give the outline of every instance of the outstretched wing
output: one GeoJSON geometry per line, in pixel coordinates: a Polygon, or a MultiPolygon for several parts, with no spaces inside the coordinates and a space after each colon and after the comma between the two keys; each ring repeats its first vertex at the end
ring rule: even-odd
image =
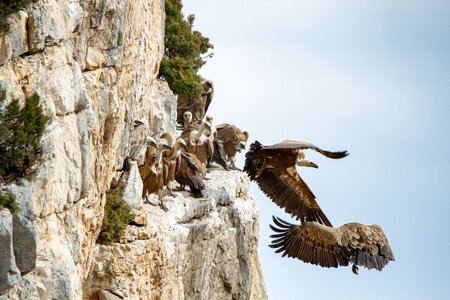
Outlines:
{"type": "Polygon", "coordinates": [[[330,222],[325,215],[315,200],[315,197],[305,182],[299,176],[294,166],[293,167],[274,169],[266,169],[256,179],[256,181],[261,190],[275,203],[280,207],[285,209],[285,211],[303,222],[304,221],[316,221],[327,226],[332,226],[330,222]]]}
{"type": "Polygon", "coordinates": [[[310,149],[314,150],[329,158],[337,159],[345,157],[349,154],[347,151],[333,152],[324,150],[312,144],[304,142],[289,140],[284,140],[283,142],[279,143],[269,146],[264,146],[265,151],[266,150],[289,149],[298,149],[296,150],[310,149]]]}
{"type": "Polygon", "coordinates": [[[374,268],[380,270],[390,261],[395,259],[389,245],[386,237],[380,227],[376,225],[369,226],[356,223],[352,223],[346,224],[338,228],[333,228],[322,225],[316,222],[307,222],[300,225],[294,225],[275,217],[272,218],[278,227],[270,225],[271,229],[278,233],[271,236],[274,239],[269,247],[276,248],[276,253],[283,252],[282,256],[295,257],[305,262],[326,267],[348,266],[349,262],[370,269],[374,268]]]}
{"type": "Polygon", "coordinates": [[[315,196],[306,184],[300,177],[295,167],[296,156],[296,152],[285,148],[279,150],[263,151],[267,148],[256,141],[250,145],[250,149],[246,154],[246,159],[244,169],[252,180],[256,181],[261,190],[275,203],[279,206],[285,209],[285,211],[303,222],[306,221],[315,221],[328,226],[332,226],[330,222],[320,208],[315,200],[315,196]]]}
{"type": "Polygon", "coordinates": [[[336,233],[334,228],[328,227],[315,222],[307,222],[300,225],[293,225],[279,218],[273,217],[273,220],[278,227],[270,225],[271,229],[278,233],[270,236],[274,239],[269,247],[278,249],[274,252],[278,253],[282,252],[282,256],[285,256],[297,258],[305,262],[329,268],[330,267],[347,266],[349,262],[348,253],[345,248],[341,247],[338,242],[339,237],[336,233]]]}

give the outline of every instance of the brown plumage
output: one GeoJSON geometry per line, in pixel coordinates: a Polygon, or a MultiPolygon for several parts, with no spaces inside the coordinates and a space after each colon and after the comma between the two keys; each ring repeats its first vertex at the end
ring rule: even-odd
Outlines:
{"type": "Polygon", "coordinates": [[[192,114],[193,120],[195,122],[200,122],[204,117],[212,100],[214,89],[212,81],[202,78],[200,85],[202,89],[202,93],[200,97],[194,99],[190,96],[178,95],[177,104],[177,122],[182,123],[182,119],[185,112],[189,110],[192,114]]]}
{"type": "Polygon", "coordinates": [[[201,125],[199,131],[192,131],[188,137],[183,137],[187,145],[188,150],[187,152],[195,155],[202,165],[204,176],[206,173],[206,167],[210,159],[213,155],[213,150],[210,142],[207,137],[207,133],[211,133],[211,127],[208,122],[204,121],[201,125]]]}
{"type": "Polygon", "coordinates": [[[206,139],[209,144],[209,148],[212,149],[212,155],[208,159],[208,166],[211,162],[211,161],[215,162],[221,166],[226,170],[229,171],[230,169],[228,165],[226,156],[224,148],[224,143],[223,138],[218,135],[216,128],[212,124],[213,118],[210,114],[205,117],[205,121],[210,125],[206,131],[205,129],[205,135],[206,139]]]}
{"type": "Polygon", "coordinates": [[[341,152],[331,152],[323,150],[311,144],[301,142],[287,141],[270,146],[263,146],[257,140],[255,143],[251,144],[250,149],[246,154],[245,166],[244,169],[252,180],[256,181],[261,190],[280,207],[284,208],[286,212],[294,216],[302,222],[307,221],[315,221],[328,226],[332,226],[330,222],[320,208],[315,200],[315,196],[306,184],[300,177],[296,169],[296,165],[300,166],[319,167],[312,162],[304,159],[304,154],[300,149],[313,149],[330,158],[341,158],[348,155],[347,151],[341,152]]]}
{"type": "Polygon", "coordinates": [[[188,153],[181,153],[177,160],[178,166],[175,175],[175,180],[183,187],[186,185],[188,185],[194,197],[203,197],[203,191],[205,188],[205,184],[203,178],[203,169],[202,165],[195,155],[188,153]]]}
{"type": "Polygon", "coordinates": [[[380,226],[376,225],[369,226],[356,223],[348,223],[336,228],[325,226],[316,222],[306,222],[300,225],[294,225],[273,216],[273,220],[278,227],[270,225],[271,229],[278,233],[271,236],[273,240],[269,246],[276,249],[276,253],[282,252],[282,257],[286,256],[296,258],[305,262],[329,268],[329,267],[348,266],[349,262],[353,264],[352,271],[357,275],[358,266],[363,266],[369,269],[376,269],[381,271],[386,264],[390,261],[394,261],[395,259],[386,236],[380,226]]]}
{"type": "Polygon", "coordinates": [[[165,182],[167,178],[168,170],[167,166],[162,163],[162,153],[164,149],[170,149],[172,148],[164,143],[160,142],[158,145],[154,162],[150,165],[147,164],[139,167],[139,172],[141,176],[143,182],[143,186],[142,197],[147,200],[148,203],[150,203],[147,196],[154,193],[158,195],[159,200],[159,204],[162,209],[167,210],[163,203],[163,189],[165,182]]]}
{"type": "Polygon", "coordinates": [[[183,139],[177,139],[174,143],[174,139],[171,133],[167,132],[160,137],[164,138],[173,149],[168,149],[164,150],[162,157],[162,162],[167,168],[167,176],[165,176],[165,181],[164,183],[166,187],[169,194],[175,197],[173,193],[173,187],[175,179],[175,174],[178,167],[179,169],[179,161],[178,159],[182,152],[182,149],[187,150],[187,147],[183,139]]]}
{"type": "Polygon", "coordinates": [[[248,132],[243,132],[235,126],[230,124],[225,123],[219,125],[215,127],[217,131],[217,134],[223,141],[224,150],[229,164],[233,169],[236,169],[235,162],[235,157],[237,153],[245,149],[246,143],[248,139],[248,132]]]}
{"type": "Polygon", "coordinates": [[[130,139],[129,148],[129,153],[124,160],[122,168],[116,171],[130,171],[130,165],[129,160],[137,161],[137,162],[141,161],[141,155],[146,147],[154,149],[157,146],[154,140],[150,137],[149,133],[149,129],[147,125],[143,122],[135,119],[134,123],[132,135],[130,139]]]}

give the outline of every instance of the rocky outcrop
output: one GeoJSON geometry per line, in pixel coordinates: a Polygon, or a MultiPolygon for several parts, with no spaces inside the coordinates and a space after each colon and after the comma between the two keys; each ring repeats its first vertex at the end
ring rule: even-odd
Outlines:
{"type": "Polygon", "coordinates": [[[107,289],[128,299],[265,299],[266,296],[257,254],[258,218],[254,200],[248,196],[249,181],[246,175],[238,171],[225,172],[214,169],[208,175],[206,197],[201,199],[192,198],[188,191],[176,192],[177,198],[165,196],[165,203],[169,210],[166,214],[157,206],[145,205],[136,212],[135,223],[143,226],[128,226],[124,236],[120,242],[110,246],[97,246],[94,252],[92,273],[85,283],[84,295],[88,296],[107,289]]]}
{"type": "Polygon", "coordinates": [[[0,212],[0,261],[2,262],[0,265],[0,293],[3,293],[12,287],[20,281],[20,273],[16,266],[14,254],[13,243],[13,237],[12,216],[8,209],[2,209],[0,212]]]}
{"type": "MultiPolygon", "coordinates": [[[[116,291],[131,298],[149,298],[147,292],[157,298],[168,299],[178,298],[195,299],[206,295],[230,298],[264,298],[264,287],[256,255],[257,237],[257,215],[253,201],[244,193],[238,196],[213,178],[209,183],[210,196],[205,200],[191,199],[186,191],[177,199],[167,200],[170,210],[168,214],[134,199],[139,188],[139,177],[130,173],[125,179],[129,188],[123,190],[128,200],[135,201],[136,221],[142,227],[130,226],[122,242],[111,246],[98,246],[95,242],[101,228],[106,193],[128,153],[133,121],[138,118],[150,125],[151,134],[157,137],[164,131],[175,131],[176,99],[165,82],[156,79],[163,52],[164,22],[164,1],[41,0],[31,5],[28,9],[11,16],[11,32],[0,40],[0,84],[6,88],[8,98],[24,99],[36,91],[40,95],[44,113],[50,119],[41,142],[44,150],[43,160],[28,183],[30,205],[24,207],[23,212],[13,217],[5,209],[1,210],[0,244],[1,272],[6,272],[7,283],[1,292],[8,299],[71,299],[117,297],[116,291]],[[22,239],[14,240],[15,232],[34,240],[28,229],[35,228],[35,244],[24,245],[22,239]],[[35,250],[35,265],[22,254],[35,250]],[[23,227],[9,226],[17,219],[23,227]],[[22,243],[21,250],[13,247],[22,243]],[[203,266],[198,259],[204,257],[203,266]]],[[[240,173],[231,173],[229,181],[247,179],[240,173]]],[[[25,197],[23,193],[16,189],[17,197],[25,197]]]]}
{"type": "Polygon", "coordinates": [[[29,186],[26,180],[21,180],[20,183],[9,184],[5,188],[14,194],[16,198],[16,203],[19,211],[12,215],[10,214],[9,210],[5,209],[0,210],[0,260],[2,263],[0,267],[0,293],[4,292],[15,284],[20,282],[22,276],[34,270],[36,263],[36,234],[33,222],[33,211],[29,186]]]}

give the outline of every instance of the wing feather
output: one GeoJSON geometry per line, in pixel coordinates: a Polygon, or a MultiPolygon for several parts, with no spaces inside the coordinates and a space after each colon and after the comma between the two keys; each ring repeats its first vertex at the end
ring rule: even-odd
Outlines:
{"type": "Polygon", "coordinates": [[[262,172],[260,176],[256,177],[255,179],[260,189],[280,207],[285,209],[285,211],[303,222],[303,220],[310,221],[315,221],[328,226],[332,226],[330,222],[318,205],[314,195],[304,181],[299,176],[294,167],[291,168],[294,170],[284,169],[267,169],[262,172]]]}
{"type": "Polygon", "coordinates": [[[180,166],[175,174],[175,179],[178,183],[189,186],[192,193],[195,197],[203,197],[203,191],[205,188],[205,184],[202,175],[202,169],[200,161],[193,154],[187,153],[181,153],[179,161],[180,166]]]}
{"type": "Polygon", "coordinates": [[[291,149],[289,150],[295,149],[300,150],[309,149],[314,150],[329,158],[337,159],[342,158],[350,154],[346,151],[333,152],[325,150],[322,149],[310,143],[303,142],[290,140],[284,140],[286,141],[269,146],[264,146],[264,150],[272,150],[291,149]]]}
{"type": "Polygon", "coordinates": [[[339,237],[336,233],[334,228],[322,225],[316,222],[307,222],[300,225],[291,225],[286,228],[287,223],[279,218],[273,217],[273,222],[281,228],[271,227],[274,231],[282,233],[276,235],[277,239],[272,241],[271,247],[276,249],[276,253],[282,252],[282,256],[295,257],[305,262],[326,267],[338,267],[338,265],[348,265],[348,259],[346,259],[346,253],[342,246],[339,245],[339,237]]]}
{"type": "Polygon", "coordinates": [[[293,257],[297,258],[305,262],[326,267],[331,267],[346,266],[350,263],[370,269],[376,269],[381,271],[388,262],[395,260],[391,249],[384,233],[380,227],[376,225],[369,226],[356,223],[349,223],[337,228],[333,228],[325,226],[316,222],[307,222],[300,225],[294,225],[286,222],[278,218],[273,217],[274,222],[277,227],[270,225],[271,229],[278,233],[271,236],[272,242],[269,246],[276,249],[275,252],[280,253],[284,256],[293,257]]]}

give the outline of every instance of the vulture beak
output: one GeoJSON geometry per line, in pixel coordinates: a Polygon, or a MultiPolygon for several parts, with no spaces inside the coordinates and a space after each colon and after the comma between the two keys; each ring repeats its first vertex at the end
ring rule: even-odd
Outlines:
{"type": "Polygon", "coordinates": [[[148,137],[147,142],[148,145],[153,147],[156,148],[158,147],[156,143],[153,139],[149,138],[148,137]]]}
{"type": "Polygon", "coordinates": [[[162,144],[162,148],[164,149],[168,149],[172,150],[172,147],[166,144],[162,144]]]}
{"type": "Polygon", "coordinates": [[[181,147],[186,151],[188,151],[188,148],[186,144],[184,143],[180,143],[181,147]]]}
{"type": "Polygon", "coordinates": [[[318,168],[320,167],[318,165],[312,162],[311,163],[311,167],[319,169],[318,168]]]}

